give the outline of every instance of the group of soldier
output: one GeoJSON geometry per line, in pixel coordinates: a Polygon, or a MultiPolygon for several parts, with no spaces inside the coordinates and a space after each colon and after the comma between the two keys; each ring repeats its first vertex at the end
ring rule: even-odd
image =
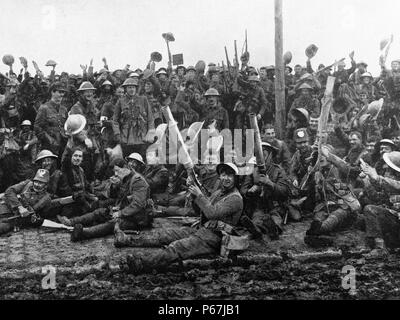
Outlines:
{"type": "Polygon", "coordinates": [[[71,242],[115,234],[115,246],[165,247],[147,254],[128,256],[124,264],[132,273],[165,267],[174,262],[205,255],[246,250],[248,239],[277,239],[285,230],[285,225],[311,218],[304,240],[310,246],[332,245],[336,231],[357,228],[366,232],[366,242],[371,248],[370,257],[387,255],[387,249],[400,246],[400,136],[400,60],[393,61],[389,71],[382,62],[382,73],[375,78],[367,71],[368,65],[364,62],[356,63],[351,52],[351,69],[346,69],[342,60],[332,68],[321,65],[314,71],[309,57],[305,66],[285,67],[286,135],[278,139],[275,133],[275,66],[268,66],[255,69],[244,58],[241,65],[226,67],[200,61],[195,66],[155,69],[155,62],[149,63],[145,69],[130,70],[129,66],[111,72],[104,58],[104,68],[95,73],[91,62],[89,67],[81,65],[83,75],[56,74],[54,62],[50,76],[46,77],[34,62],[36,73],[30,75],[26,61],[18,76],[13,71],[1,76],[0,148],[0,234],[40,225],[45,218],[72,228],[71,242]],[[209,151],[197,164],[188,166],[188,162],[165,162],[149,147],[163,140],[171,144],[173,128],[181,130],[181,147],[188,156],[187,143],[196,138],[200,128],[210,132],[209,139],[216,138],[222,130],[251,129],[250,115],[256,117],[262,141],[260,155],[241,162],[234,156],[228,161],[224,157],[226,144],[209,151]],[[333,100],[328,124],[322,133],[318,131],[328,77],[334,77],[333,100]],[[152,228],[153,218],[169,216],[191,217],[195,223],[177,228],[152,228]]]}

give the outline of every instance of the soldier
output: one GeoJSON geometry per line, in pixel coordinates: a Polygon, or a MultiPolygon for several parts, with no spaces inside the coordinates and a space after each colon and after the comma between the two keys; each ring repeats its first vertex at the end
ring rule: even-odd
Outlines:
{"type": "Polygon", "coordinates": [[[187,128],[193,123],[198,121],[199,117],[198,113],[194,110],[202,109],[204,113],[204,106],[197,107],[197,103],[195,100],[195,85],[193,81],[187,80],[185,85],[181,85],[178,90],[174,105],[175,105],[177,109],[174,113],[174,115],[177,115],[178,126],[181,128],[187,128]]]}
{"type": "Polygon", "coordinates": [[[357,67],[357,71],[351,74],[350,78],[349,79],[349,83],[356,85],[358,85],[362,83],[362,78],[361,80],[362,75],[366,73],[367,71],[368,64],[363,61],[359,62],[356,66],[357,67]]]}
{"type": "Polygon", "coordinates": [[[363,105],[371,103],[373,101],[378,100],[378,94],[377,90],[373,84],[372,85],[373,78],[371,74],[372,73],[366,72],[360,76],[360,78],[361,82],[357,85],[356,86],[356,92],[358,95],[363,105]]]}
{"type": "Polygon", "coordinates": [[[148,203],[150,192],[149,186],[144,177],[133,169],[122,159],[116,159],[114,162],[114,176],[111,178],[112,182],[110,189],[110,198],[116,199],[114,207],[104,208],[100,208],[93,211],[82,216],[70,219],[62,218],[60,220],[64,225],[75,226],[71,235],[71,241],[78,241],[105,236],[113,233],[114,229],[121,230],[138,230],[151,227],[152,221],[149,211],[148,203]]]}
{"type": "Polygon", "coordinates": [[[153,114],[149,103],[146,97],[138,95],[138,83],[135,79],[128,78],[123,85],[127,93],[123,97],[119,99],[116,105],[113,120],[119,124],[121,136],[121,144],[124,155],[136,152],[144,156],[146,151],[146,142],[144,139],[148,131],[154,128],[154,123],[153,114]]]}
{"type": "Polygon", "coordinates": [[[215,128],[220,131],[224,129],[229,129],[229,116],[227,110],[223,108],[220,104],[220,95],[218,91],[213,88],[209,88],[204,95],[206,99],[206,105],[207,106],[203,107],[197,103],[193,104],[194,110],[199,113],[200,117],[200,121],[205,121],[204,127],[208,127],[215,119],[216,121],[215,128]]]}
{"type": "Polygon", "coordinates": [[[1,213],[11,215],[11,217],[5,219],[0,222],[0,234],[8,233],[16,227],[19,228],[23,228],[35,225],[40,225],[41,220],[40,215],[45,208],[51,205],[51,198],[47,191],[47,185],[49,181],[49,172],[44,169],[39,169],[36,174],[33,180],[26,180],[10,187],[6,191],[4,197],[4,204],[6,205],[1,208],[6,211],[1,213]]]}
{"type": "Polygon", "coordinates": [[[268,143],[277,149],[273,159],[274,163],[278,164],[285,170],[286,174],[289,174],[290,167],[291,161],[291,156],[287,144],[283,141],[276,138],[275,127],[271,124],[267,124],[263,127],[262,134],[262,138],[263,142],[267,142],[268,143]]]}
{"type": "Polygon", "coordinates": [[[235,234],[235,228],[239,221],[243,207],[243,201],[241,196],[235,185],[238,169],[234,164],[229,163],[218,165],[217,171],[221,179],[221,188],[208,199],[197,186],[191,185],[189,188],[190,193],[194,196],[194,201],[199,207],[201,211],[201,226],[198,230],[188,227],[169,229],[162,229],[149,235],[127,236],[121,232],[117,232],[115,245],[119,247],[124,246],[142,246],[146,247],[167,245],[166,249],[160,249],[144,255],[134,254],[127,256],[125,261],[122,261],[121,266],[136,274],[154,269],[160,269],[164,268],[172,263],[205,255],[220,253],[223,234],[235,234]]]}
{"type": "Polygon", "coordinates": [[[159,69],[156,74],[157,77],[161,87],[161,91],[167,94],[168,95],[170,95],[169,90],[170,85],[170,81],[168,79],[167,69],[165,68],[159,68],[159,69]]]}
{"type": "Polygon", "coordinates": [[[18,142],[20,146],[20,151],[18,159],[18,164],[17,169],[18,173],[19,181],[25,180],[31,178],[35,174],[34,165],[37,154],[37,148],[38,140],[32,129],[32,123],[28,120],[24,120],[21,125],[21,130],[17,138],[18,142]]]}
{"type": "Polygon", "coordinates": [[[383,257],[388,255],[386,247],[391,248],[396,248],[400,246],[400,224],[399,219],[400,203],[398,194],[400,189],[399,177],[400,171],[400,152],[394,152],[386,153],[382,156],[384,160],[394,174],[382,176],[378,174],[374,168],[364,164],[361,167],[365,175],[367,175],[372,186],[379,194],[376,198],[381,200],[379,202],[364,207],[363,213],[365,217],[366,233],[367,243],[373,250],[366,256],[370,258],[379,257],[383,257]]]}
{"type": "Polygon", "coordinates": [[[300,86],[297,89],[300,94],[294,101],[289,111],[291,112],[293,109],[297,109],[302,108],[307,110],[309,114],[313,114],[319,117],[320,113],[320,108],[321,106],[319,100],[313,97],[312,94],[313,89],[309,84],[305,83],[300,86]]]}
{"type": "Polygon", "coordinates": [[[384,176],[385,170],[387,169],[387,165],[383,157],[384,154],[393,152],[397,149],[395,144],[392,140],[388,139],[383,139],[378,143],[379,153],[380,158],[379,159],[373,167],[374,167],[377,172],[379,176],[384,176]]]}
{"type": "Polygon", "coordinates": [[[296,144],[296,151],[293,155],[289,172],[289,176],[293,184],[296,188],[301,186],[302,182],[308,171],[308,168],[310,164],[311,158],[312,149],[309,143],[309,139],[308,134],[306,128],[297,129],[294,135],[294,139],[296,144]]]}
{"type": "Polygon", "coordinates": [[[345,69],[346,65],[344,61],[341,61],[338,65],[338,70],[333,73],[333,77],[336,77],[335,86],[338,87],[343,84],[348,82],[350,76],[356,69],[356,64],[354,60],[354,52],[351,52],[349,56],[351,60],[351,68],[349,69],[345,69]]]}
{"type": "Polygon", "coordinates": [[[295,152],[295,144],[293,140],[293,137],[295,137],[295,131],[298,129],[303,128],[307,128],[307,132],[308,132],[309,122],[309,114],[307,110],[302,108],[297,108],[299,109],[294,108],[290,113],[288,117],[288,121],[286,135],[286,139],[289,149],[290,152],[293,153],[295,152]]]}
{"type": "MultiPolygon", "coordinates": [[[[338,168],[328,162],[334,155],[332,146],[325,145],[321,147],[321,153],[319,167],[320,169],[313,174],[313,179],[315,183],[315,196],[314,217],[310,227],[306,234],[304,241],[311,246],[320,245],[328,245],[332,244],[332,240],[328,235],[341,229],[349,227],[356,221],[358,212],[361,208],[360,204],[347,183],[343,183],[340,177],[340,173],[338,168]]],[[[357,175],[358,171],[355,175],[348,177],[354,179],[357,175]]]]}
{"type": "Polygon", "coordinates": [[[267,165],[266,170],[266,174],[262,174],[258,168],[255,168],[253,174],[246,177],[240,190],[245,200],[245,213],[252,221],[254,228],[245,223],[245,225],[252,233],[255,238],[261,237],[264,234],[268,234],[272,240],[276,240],[283,231],[283,218],[285,211],[283,205],[288,199],[291,194],[290,182],[282,168],[272,163],[272,153],[274,148],[267,143],[263,142],[262,145],[264,158],[267,165]]]}
{"type": "Polygon", "coordinates": [[[64,151],[62,149],[65,144],[66,138],[63,129],[64,124],[67,118],[67,109],[61,105],[62,99],[67,89],[61,83],[57,83],[52,84],[49,90],[51,97],[49,101],[40,106],[35,120],[34,127],[35,132],[41,144],[41,148],[52,151],[54,154],[59,155],[64,151]]]}

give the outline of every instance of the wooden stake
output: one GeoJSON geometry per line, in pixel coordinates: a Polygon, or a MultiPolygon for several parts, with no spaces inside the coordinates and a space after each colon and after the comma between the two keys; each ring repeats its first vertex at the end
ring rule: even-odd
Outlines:
{"type": "Polygon", "coordinates": [[[285,92],[284,64],[283,59],[283,33],[282,10],[282,0],[275,0],[275,78],[276,76],[275,85],[275,115],[276,123],[277,135],[279,139],[284,139],[285,135],[286,119],[285,92]]]}

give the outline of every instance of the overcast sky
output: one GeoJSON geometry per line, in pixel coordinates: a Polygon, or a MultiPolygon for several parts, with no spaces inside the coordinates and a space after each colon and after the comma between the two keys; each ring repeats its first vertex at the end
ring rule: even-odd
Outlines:
{"type": "MultiPolygon", "coordinates": [[[[74,73],[81,72],[79,64],[87,64],[93,56],[95,70],[102,67],[101,57],[106,56],[111,69],[122,68],[128,63],[133,67],[145,68],[152,51],[159,51],[163,56],[163,60],[157,67],[166,66],[168,58],[165,42],[160,35],[164,32],[172,32],[177,40],[171,44],[172,54],[184,53],[184,65],[193,65],[199,60],[218,63],[225,59],[224,46],[227,45],[231,61],[233,57],[233,40],[238,40],[239,55],[244,39],[244,31],[247,27],[251,65],[258,66],[274,64],[274,0],[62,0],[14,0],[3,1],[0,16],[0,25],[2,30],[0,55],[11,53],[16,59],[14,71],[20,70],[19,57],[26,56],[33,71],[31,60],[36,60],[44,72],[50,72],[44,65],[49,58],[58,61],[57,72],[64,70],[74,73]]],[[[400,24],[398,16],[400,9],[400,0],[283,0],[284,32],[284,51],[290,50],[293,54],[292,64],[305,64],[305,47],[314,42],[320,50],[312,61],[315,68],[321,63],[330,64],[336,59],[348,56],[349,52],[355,49],[355,59],[368,61],[370,70],[376,76],[378,72],[379,41],[394,34],[394,42],[388,59],[400,58],[400,24]]],[[[1,64],[0,71],[7,72],[7,66],[1,64]]]]}

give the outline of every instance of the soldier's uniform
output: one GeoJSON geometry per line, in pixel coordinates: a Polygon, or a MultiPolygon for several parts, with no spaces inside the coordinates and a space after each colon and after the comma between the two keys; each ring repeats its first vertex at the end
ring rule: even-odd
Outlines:
{"type": "Polygon", "coordinates": [[[286,202],[291,194],[290,182],[283,170],[277,165],[268,165],[267,172],[268,176],[273,183],[273,186],[265,186],[259,183],[259,177],[260,173],[258,168],[255,168],[253,174],[246,177],[240,190],[245,200],[245,213],[250,217],[258,232],[269,235],[273,239],[277,239],[282,232],[284,211],[283,203],[286,202]],[[258,186],[257,190],[249,192],[253,186],[258,186]]]}
{"type": "Polygon", "coordinates": [[[3,234],[13,230],[15,226],[22,227],[26,227],[34,225],[39,222],[40,226],[40,213],[46,208],[51,205],[51,198],[45,187],[42,191],[36,191],[33,187],[33,180],[35,180],[39,180],[48,183],[49,173],[47,170],[40,169],[37,173],[34,179],[32,180],[26,180],[10,187],[5,191],[4,202],[0,204],[0,213],[5,219],[0,219],[0,234],[3,234]],[[19,213],[18,208],[22,206],[29,211],[30,215],[26,217],[19,217],[19,213]],[[9,220],[10,217],[14,217],[16,219],[9,220]]]}
{"type": "Polygon", "coordinates": [[[115,107],[114,117],[113,120],[119,124],[121,139],[121,145],[125,155],[135,152],[137,152],[143,156],[145,156],[146,145],[144,139],[147,133],[150,129],[154,129],[154,124],[153,113],[146,97],[136,95],[131,97],[127,93],[121,98],[119,99],[115,107]]]}
{"type": "Polygon", "coordinates": [[[118,209],[121,215],[117,220],[112,219],[110,209],[108,208],[100,208],[93,211],[82,216],[70,219],[68,223],[74,225],[74,229],[70,239],[74,241],[105,236],[113,233],[116,222],[121,229],[140,230],[151,226],[152,220],[148,211],[148,202],[150,194],[150,189],[148,184],[143,176],[136,172],[132,172],[125,177],[120,187],[111,186],[110,194],[110,198],[116,199],[115,205],[118,209]]]}
{"type": "Polygon", "coordinates": [[[371,196],[378,201],[372,205],[365,206],[363,212],[365,217],[366,233],[366,238],[369,245],[378,249],[382,249],[386,246],[390,248],[395,248],[400,246],[400,195],[400,185],[398,172],[400,174],[399,159],[400,152],[393,152],[384,154],[384,161],[391,167],[384,176],[378,176],[378,180],[370,179],[371,185],[368,196],[371,196]]]}
{"type": "Polygon", "coordinates": [[[158,269],[164,268],[174,262],[206,255],[219,253],[221,248],[222,232],[233,233],[242,213],[243,205],[242,198],[237,188],[224,191],[220,189],[209,198],[203,195],[196,197],[194,201],[199,207],[202,213],[201,226],[198,230],[191,228],[178,228],[164,229],[154,232],[149,235],[131,236],[120,240],[116,242],[116,246],[142,246],[147,247],[151,246],[156,247],[167,245],[166,249],[161,249],[145,255],[136,255],[128,256],[127,263],[131,272],[139,273],[145,270],[158,269]]]}
{"type": "Polygon", "coordinates": [[[62,152],[61,148],[62,148],[65,142],[66,138],[64,134],[64,124],[68,116],[68,112],[66,108],[61,105],[57,105],[51,100],[40,106],[38,111],[34,125],[34,129],[37,136],[41,145],[41,149],[51,150],[54,154],[58,155],[62,152]]]}

